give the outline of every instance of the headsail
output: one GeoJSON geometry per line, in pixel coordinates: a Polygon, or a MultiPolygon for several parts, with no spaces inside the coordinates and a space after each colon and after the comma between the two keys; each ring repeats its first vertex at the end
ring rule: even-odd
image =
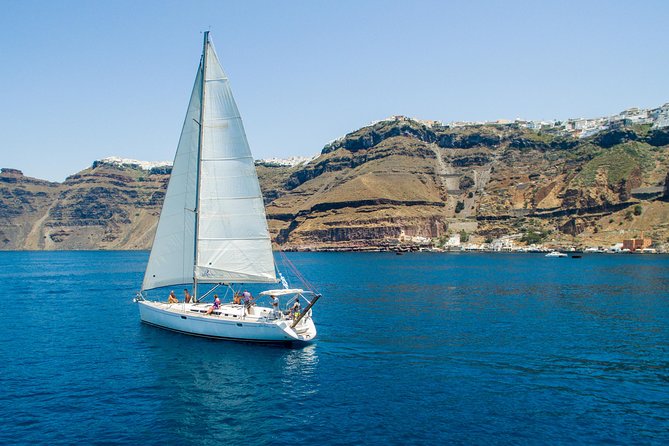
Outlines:
{"type": "Polygon", "coordinates": [[[262,197],[253,160],[240,116],[231,91],[228,78],[221,67],[207,33],[205,37],[205,53],[197,75],[166,196],[142,289],[192,282],[193,278],[205,283],[228,282],[276,282],[275,267],[262,197]],[[199,138],[200,122],[203,127],[199,138]]]}
{"type": "Polygon", "coordinates": [[[177,149],[171,174],[142,286],[144,290],[176,284],[189,283],[193,279],[196,194],[197,168],[202,72],[201,67],[199,67],[177,149]]]}

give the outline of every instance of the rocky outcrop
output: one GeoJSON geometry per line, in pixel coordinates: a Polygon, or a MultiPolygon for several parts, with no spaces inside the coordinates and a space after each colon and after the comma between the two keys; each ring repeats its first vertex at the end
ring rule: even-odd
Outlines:
{"type": "Polygon", "coordinates": [[[434,142],[437,137],[433,131],[424,125],[412,120],[404,119],[394,121],[385,121],[363,128],[325,146],[322,151],[323,155],[342,149],[352,153],[371,148],[377,145],[387,139],[400,136],[412,138],[425,142],[430,143],[434,142]]]}
{"type": "Polygon", "coordinates": [[[98,162],[92,167],[67,178],[64,183],[52,183],[25,177],[6,169],[0,175],[0,211],[0,246],[4,249],[146,249],[150,247],[169,175],[153,174],[140,168],[114,166],[98,162]]]}
{"type": "Polygon", "coordinates": [[[608,132],[605,132],[598,135],[594,138],[594,143],[601,147],[605,148],[609,148],[614,146],[620,144],[630,141],[635,141],[639,139],[639,137],[636,132],[630,129],[619,129],[608,132]]]}
{"type": "Polygon", "coordinates": [[[669,127],[665,128],[657,129],[650,132],[644,141],[649,144],[656,147],[669,146],[669,127]]]}
{"type": "Polygon", "coordinates": [[[486,165],[490,162],[490,158],[488,156],[480,154],[475,155],[465,156],[453,157],[450,162],[455,166],[459,167],[482,166],[486,165]]]}
{"type": "Polygon", "coordinates": [[[572,218],[568,220],[563,224],[559,226],[559,230],[567,235],[576,236],[580,234],[585,231],[585,226],[581,220],[576,218],[572,218]]]}

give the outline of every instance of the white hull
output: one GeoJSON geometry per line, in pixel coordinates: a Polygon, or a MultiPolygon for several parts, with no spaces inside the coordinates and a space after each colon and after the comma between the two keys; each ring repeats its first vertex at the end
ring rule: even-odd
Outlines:
{"type": "Polygon", "coordinates": [[[138,303],[142,322],[162,328],[190,335],[218,339],[260,342],[308,342],[314,339],[316,335],[316,329],[310,314],[304,316],[295,328],[291,328],[293,321],[286,316],[274,317],[270,308],[260,307],[252,307],[253,314],[245,314],[245,308],[241,305],[225,304],[213,314],[209,315],[204,314],[211,304],[186,304],[182,303],[170,304],[161,302],[139,301],[138,303]]]}

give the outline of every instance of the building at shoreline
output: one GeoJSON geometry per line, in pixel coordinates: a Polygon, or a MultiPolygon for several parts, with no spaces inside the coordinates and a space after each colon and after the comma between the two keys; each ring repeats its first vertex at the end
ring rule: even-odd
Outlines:
{"type": "Polygon", "coordinates": [[[641,238],[629,239],[623,240],[622,250],[627,249],[632,252],[649,248],[652,244],[652,239],[643,237],[642,234],[641,238]]]}

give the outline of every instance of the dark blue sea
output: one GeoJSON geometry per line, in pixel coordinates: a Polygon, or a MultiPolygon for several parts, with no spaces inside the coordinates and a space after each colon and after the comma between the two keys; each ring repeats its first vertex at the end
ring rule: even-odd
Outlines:
{"type": "Polygon", "coordinates": [[[669,444],[669,256],[584,255],[582,259],[550,259],[541,255],[486,254],[288,253],[288,257],[324,296],[314,308],[320,338],[307,347],[293,348],[198,339],[142,325],[132,299],[141,282],[148,252],[0,252],[0,420],[0,444],[239,444],[332,445],[367,444],[669,444]]]}

